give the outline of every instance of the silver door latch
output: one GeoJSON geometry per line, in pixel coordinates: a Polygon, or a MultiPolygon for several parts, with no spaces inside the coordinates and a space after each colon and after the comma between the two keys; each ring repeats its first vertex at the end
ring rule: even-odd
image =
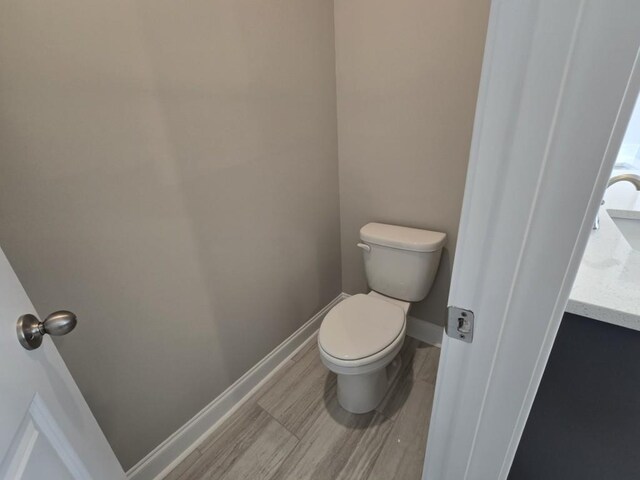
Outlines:
{"type": "Polygon", "coordinates": [[[468,343],[471,343],[473,338],[474,318],[474,313],[470,310],[454,306],[448,306],[448,318],[446,326],[446,332],[448,336],[461,340],[468,343]]]}

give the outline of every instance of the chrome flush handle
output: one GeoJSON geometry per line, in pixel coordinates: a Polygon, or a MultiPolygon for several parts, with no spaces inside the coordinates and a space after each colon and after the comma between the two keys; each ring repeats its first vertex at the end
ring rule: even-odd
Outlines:
{"type": "Polygon", "coordinates": [[[46,334],[57,336],[65,335],[73,330],[77,324],[77,318],[75,314],[69,311],[61,310],[51,314],[41,323],[33,314],[26,314],[21,316],[17,322],[16,329],[19,342],[25,349],[30,350],[38,348],[42,343],[43,336],[46,334]]]}

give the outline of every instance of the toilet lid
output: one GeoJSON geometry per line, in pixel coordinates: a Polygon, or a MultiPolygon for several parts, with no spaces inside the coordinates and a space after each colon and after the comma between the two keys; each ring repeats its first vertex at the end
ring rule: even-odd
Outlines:
{"type": "Polygon", "coordinates": [[[404,311],[398,306],[381,299],[359,293],[342,301],[327,314],[322,323],[319,334],[319,344],[326,353],[333,357],[344,360],[356,360],[376,354],[391,344],[402,331],[405,321],[404,311]]]}

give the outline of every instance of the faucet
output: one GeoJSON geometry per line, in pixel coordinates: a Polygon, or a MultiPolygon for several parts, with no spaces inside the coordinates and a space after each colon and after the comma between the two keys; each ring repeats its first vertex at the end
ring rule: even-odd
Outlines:
{"type": "MultiPolygon", "coordinates": [[[[627,181],[633,184],[637,191],[640,191],[640,176],[635,174],[628,173],[624,174],[621,174],[614,177],[610,178],[607,184],[607,188],[616,183],[623,181],[627,181]]],[[[599,215],[597,215],[592,228],[593,230],[597,230],[600,226],[600,222],[599,215]]],[[[604,205],[604,200],[602,200],[601,205],[604,205]]]]}
{"type": "Polygon", "coordinates": [[[635,186],[636,190],[640,191],[640,176],[635,174],[625,173],[627,174],[621,174],[616,176],[609,179],[607,186],[607,188],[616,183],[623,181],[627,181],[631,183],[635,186]]]}

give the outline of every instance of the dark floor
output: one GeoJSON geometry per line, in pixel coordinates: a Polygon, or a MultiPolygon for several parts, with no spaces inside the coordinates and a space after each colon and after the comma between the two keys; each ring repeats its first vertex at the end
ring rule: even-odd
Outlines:
{"type": "Polygon", "coordinates": [[[509,480],[636,480],[640,478],[640,456],[637,449],[640,432],[640,332],[576,315],[565,313],[509,474],[509,480]]]}
{"type": "Polygon", "coordinates": [[[419,480],[421,476],[440,350],[407,337],[402,352],[403,368],[381,405],[373,412],[361,415],[350,414],[339,407],[336,396],[336,377],[321,364],[315,338],[297,354],[234,414],[171,473],[164,480],[245,479],[257,480],[310,479],[343,480],[419,480]]]}

